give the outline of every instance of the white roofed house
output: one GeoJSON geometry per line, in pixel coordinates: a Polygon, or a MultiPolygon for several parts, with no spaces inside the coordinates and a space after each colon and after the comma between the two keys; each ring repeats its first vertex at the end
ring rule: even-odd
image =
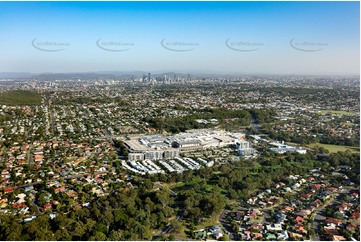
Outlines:
{"type": "Polygon", "coordinates": [[[223,234],[221,228],[219,226],[215,225],[216,226],[211,226],[209,229],[209,233],[215,238],[217,239],[223,236],[223,234]]]}
{"type": "Polygon", "coordinates": [[[272,224],[270,225],[266,225],[266,229],[269,231],[282,231],[283,229],[282,230],[282,225],[280,224],[272,224]]]}

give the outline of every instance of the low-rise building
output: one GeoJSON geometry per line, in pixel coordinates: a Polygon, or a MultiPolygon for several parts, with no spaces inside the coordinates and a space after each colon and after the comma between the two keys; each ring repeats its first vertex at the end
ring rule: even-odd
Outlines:
{"type": "Polygon", "coordinates": [[[284,142],[280,143],[276,142],[277,143],[268,143],[273,147],[268,149],[273,152],[275,152],[281,154],[288,152],[294,153],[305,154],[307,153],[307,150],[300,147],[295,147],[284,144],[284,142]]]}
{"type": "MultiPolygon", "coordinates": [[[[223,130],[203,129],[199,130],[191,130],[171,136],[153,135],[135,137],[132,139],[124,141],[125,147],[129,150],[128,160],[132,161],[145,159],[154,160],[166,159],[179,157],[179,152],[184,152],[208,148],[211,147],[224,147],[233,145],[240,140],[244,141],[244,134],[227,132],[223,130]]],[[[250,148],[245,152],[248,154],[254,154],[254,149],[250,148]]]]}

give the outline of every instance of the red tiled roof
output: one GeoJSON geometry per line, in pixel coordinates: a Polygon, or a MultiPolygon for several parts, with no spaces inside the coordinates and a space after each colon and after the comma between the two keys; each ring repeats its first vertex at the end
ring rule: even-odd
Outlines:
{"type": "Polygon", "coordinates": [[[323,186],[320,184],[316,184],[311,187],[315,189],[319,189],[323,186]]]}
{"type": "Polygon", "coordinates": [[[328,223],[332,223],[337,225],[341,223],[341,220],[339,219],[331,218],[327,218],[325,222],[328,223]]]}
{"type": "Polygon", "coordinates": [[[294,208],[290,206],[285,206],[284,209],[288,211],[294,211],[294,208]]]}
{"type": "Polygon", "coordinates": [[[250,235],[254,238],[261,238],[264,236],[260,233],[253,233],[250,235]]]}
{"type": "Polygon", "coordinates": [[[298,216],[295,218],[295,219],[297,223],[303,223],[304,219],[302,217],[298,216]]]}
{"type": "Polygon", "coordinates": [[[13,206],[11,207],[15,208],[19,208],[23,207],[26,208],[27,206],[23,203],[15,203],[11,205],[13,206]]]}
{"type": "Polygon", "coordinates": [[[325,234],[332,235],[338,234],[338,233],[337,229],[332,229],[324,228],[324,230],[325,234]]]}
{"type": "Polygon", "coordinates": [[[4,194],[5,193],[13,192],[13,188],[5,188],[4,190],[4,194]]]}
{"type": "Polygon", "coordinates": [[[357,212],[352,212],[351,214],[351,218],[354,219],[356,219],[360,217],[360,212],[355,211],[357,212]]]}
{"type": "Polygon", "coordinates": [[[248,216],[253,217],[257,217],[257,216],[256,212],[253,212],[248,216]]]}
{"type": "Polygon", "coordinates": [[[289,231],[289,233],[288,231],[289,237],[299,239],[297,238],[302,238],[302,235],[297,233],[294,233],[289,231]]]}
{"type": "Polygon", "coordinates": [[[301,197],[308,198],[312,196],[312,193],[304,193],[300,195],[301,197]]]}
{"type": "Polygon", "coordinates": [[[49,203],[48,203],[44,205],[44,209],[47,210],[52,208],[52,205],[49,203]]]}

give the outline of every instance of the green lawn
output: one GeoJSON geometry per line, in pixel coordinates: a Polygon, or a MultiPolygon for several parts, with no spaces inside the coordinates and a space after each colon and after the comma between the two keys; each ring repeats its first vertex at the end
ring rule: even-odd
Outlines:
{"type": "Polygon", "coordinates": [[[222,174],[222,172],[220,171],[215,171],[211,173],[217,175],[219,174],[222,174]]]}
{"type": "Polygon", "coordinates": [[[317,113],[324,115],[328,113],[331,113],[333,115],[354,115],[357,113],[344,111],[334,110],[319,110],[321,111],[317,113]]]}
{"type": "Polygon", "coordinates": [[[175,184],[174,185],[162,184],[162,186],[169,186],[170,189],[178,188],[183,186],[186,185],[184,182],[180,182],[175,184]]]}
{"type": "Polygon", "coordinates": [[[179,239],[188,240],[187,233],[186,235],[185,231],[188,230],[184,224],[182,222],[181,228],[180,226],[179,232],[176,232],[172,231],[171,234],[172,234],[176,237],[175,238],[179,239]]]}
{"type": "MultiPolygon", "coordinates": [[[[196,230],[200,229],[204,229],[206,227],[216,225],[221,225],[219,221],[219,217],[221,213],[221,211],[219,214],[215,214],[208,218],[203,218],[203,221],[199,224],[196,227],[195,225],[196,230]]],[[[181,224],[182,224],[179,230],[179,232],[170,232],[177,238],[187,240],[189,239],[187,236],[186,231],[190,231],[189,230],[186,226],[190,224],[184,220],[183,219],[181,224]]]]}
{"type": "MultiPolygon", "coordinates": [[[[194,180],[190,180],[192,181],[182,182],[181,182],[170,185],[169,186],[170,189],[180,188],[184,186],[192,186],[198,182],[194,180]]],[[[166,186],[168,185],[163,185],[166,186]]]]}
{"type": "Polygon", "coordinates": [[[358,153],[360,152],[360,148],[359,147],[345,146],[337,145],[325,144],[316,143],[312,144],[306,145],[311,148],[312,148],[317,145],[321,147],[323,147],[328,150],[329,150],[330,153],[335,153],[339,151],[341,151],[352,150],[350,151],[354,153],[358,153]]]}
{"type": "Polygon", "coordinates": [[[198,228],[196,229],[201,229],[206,227],[216,225],[220,225],[219,218],[221,214],[221,211],[219,214],[215,214],[213,215],[209,218],[204,218],[204,219],[201,223],[196,226],[198,228]]]}

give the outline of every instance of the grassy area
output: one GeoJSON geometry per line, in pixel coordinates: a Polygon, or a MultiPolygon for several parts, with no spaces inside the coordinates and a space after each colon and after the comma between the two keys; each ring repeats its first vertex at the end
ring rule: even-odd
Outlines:
{"type": "Polygon", "coordinates": [[[328,113],[331,113],[333,115],[354,115],[357,113],[344,111],[334,110],[319,110],[321,111],[317,113],[324,115],[328,113]]]}
{"type": "Polygon", "coordinates": [[[220,218],[221,213],[217,214],[215,214],[211,216],[212,217],[206,219],[196,226],[198,228],[196,229],[200,229],[210,226],[217,225],[221,225],[219,221],[219,216],[220,218]]]}
{"type": "Polygon", "coordinates": [[[194,185],[195,182],[194,181],[190,181],[188,182],[183,182],[175,183],[171,185],[168,185],[169,188],[172,189],[180,188],[184,186],[190,186],[194,185]]]}
{"type": "Polygon", "coordinates": [[[325,149],[329,150],[330,153],[335,153],[339,151],[344,151],[349,150],[354,153],[358,153],[360,152],[360,148],[359,147],[345,146],[337,145],[325,144],[316,143],[307,145],[309,148],[312,148],[316,146],[324,147],[325,149]]]}
{"type": "Polygon", "coordinates": [[[167,183],[161,182],[157,182],[154,184],[158,184],[162,186],[163,187],[173,188],[174,187],[181,186],[184,184],[181,182],[177,182],[179,183],[175,182],[167,183]]]}
{"type": "Polygon", "coordinates": [[[215,171],[211,173],[217,175],[219,174],[222,174],[222,172],[220,171],[215,171]]]}
{"type": "MultiPolygon", "coordinates": [[[[171,189],[176,192],[181,192],[179,191],[185,190],[192,189],[195,184],[198,183],[196,180],[192,180],[188,182],[182,182],[174,184],[170,186],[167,186],[171,189]]],[[[204,192],[208,192],[206,193],[212,192],[214,185],[217,185],[217,183],[213,182],[210,180],[206,186],[204,192]]],[[[222,188],[222,192],[224,192],[225,194],[225,192],[222,188]]]]}
{"type": "Polygon", "coordinates": [[[5,105],[40,105],[41,103],[41,95],[37,93],[29,91],[24,91],[16,90],[18,91],[13,91],[1,92],[0,95],[0,104],[5,105]]]}
{"type": "Polygon", "coordinates": [[[184,232],[188,230],[184,224],[182,222],[182,224],[179,229],[179,232],[176,232],[172,231],[171,234],[172,234],[176,237],[174,238],[181,239],[187,240],[188,238],[186,233],[184,232]]]}
{"type": "MultiPolygon", "coordinates": [[[[202,229],[203,229],[206,227],[212,226],[215,225],[221,225],[219,221],[219,216],[220,218],[221,213],[217,214],[212,215],[210,218],[204,218],[202,222],[196,226],[195,225],[195,230],[202,229]]],[[[186,231],[189,231],[189,228],[186,226],[190,225],[184,220],[182,220],[182,222],[178,232],[171,232],[176,238],[181,239],[185,239],[185,240],[189,239],[187,236],[186,231]]]]}

